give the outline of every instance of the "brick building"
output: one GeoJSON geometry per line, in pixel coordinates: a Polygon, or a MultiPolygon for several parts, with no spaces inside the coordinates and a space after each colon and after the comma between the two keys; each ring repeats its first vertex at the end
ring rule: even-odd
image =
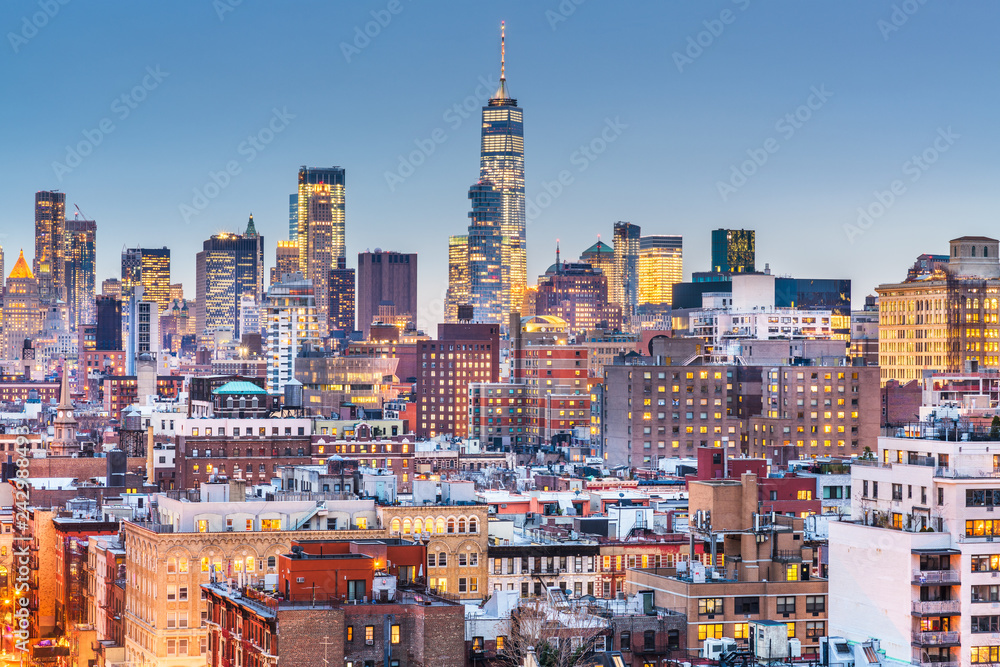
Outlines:
{"type": "Polygon", "coordinates": [[[464,606],[430,594],[405,589],[405,572],[412,573],[423,559],[424,547],[402,539],[358,542],[295,542],[296,552],[281,555],[276,594],[257,588],[234,589],[221,583],[210,582],[201,587],[207,599],[207,623],[210,629],[208,663],[213,667],[238,664],[318,667],[339,661],[352,665],[384,664],[385,660],[394,667],[413,667],[431,664],[464,667],[464,606]],[[417,551],[416,560],[408,553],[417,551]]]}
{"type": "Polygon", "coordinates": [[[178,436],[174,455],[176,488],[184,489],[195,488],[215,477],[229,477],[262,483],[277,475],[279,466],[294,465],[308,465],[313,462],[311,437],[307,435],[252,437],[217,436],[178,436]]]}
{"type": "Polygon", "coordinates": [[[468,434],[468,385],[478,382],[497,382],[499,378],[499,324],[438,324],[438,340],[418,342],[419,364],[417,381],[418,418],[416,428],[416,435],[423,438],[446,434],[462,437],[468,434]]]}

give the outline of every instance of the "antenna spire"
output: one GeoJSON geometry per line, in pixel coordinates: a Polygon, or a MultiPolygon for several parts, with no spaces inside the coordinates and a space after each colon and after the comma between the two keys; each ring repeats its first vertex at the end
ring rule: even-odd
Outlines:
{"type": "Polygon", "coordinates": [[[501,81],[505,81],[505,21],[501,21],[501,81]]]}

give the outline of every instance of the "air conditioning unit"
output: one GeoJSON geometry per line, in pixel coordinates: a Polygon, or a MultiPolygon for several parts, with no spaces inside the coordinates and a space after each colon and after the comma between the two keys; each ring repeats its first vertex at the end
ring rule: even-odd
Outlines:
{"type": "Polygon", "coordinates": [[[374,645],[374,640],[372,639],[366,639],[365,643],[370,646],[373,645],[374,645]]]}

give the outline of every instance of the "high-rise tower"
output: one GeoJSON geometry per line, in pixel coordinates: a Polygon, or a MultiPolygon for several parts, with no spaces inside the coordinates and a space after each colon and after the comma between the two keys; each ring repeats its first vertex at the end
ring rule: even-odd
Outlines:
{"type": "Polygon", "coordinates": [[[122,253],[122,299],[127,302],[131,297],[136,287],[141,285],[144,289],[145,298],[157,302],[161,311],[168,307],[170,300],[170,250],[165,246],[159,249],[139,248],[125,249],[122,253]]]}
{"type": "Polygon", "coordinates": [[[209,330],[221,327],[233,327],[237,340],[244,333],[239,326],[239,317],[241,298],[249,296],[258,307],[263,300],[264,238],[256,233],[252,213],[244,234],[230,234],[226,233],[215,235],[203,243],[203,250],[196,255],[196,330],[199,335],[209,330]]]}
{"type": "Polygon", "coordinates": [[[621,306],[626,329],[632,331],[635,325],[634,321],[638,304],[638,268],[641,230],[639,226],[626,222],[615,222],[614,227],[614,272],[611,283],[611,293],[612,301],[621,306]]]}
{"type": "Polygon", "coordinates": [[[96,235],[97,227],[95,221],[76,218],[66,221],[65,238],[65,248],[66,254],[65,273],[67,301],[69,307],[70,327],[76,331],[81,325],[95,322],[96,258],[96,235]]]}
{"type": "Polygon", "coordinates": [[[510,267],[504,261],[504,250],[508,240],[502,233],[503,194],[490,182],[482,180],[470,188],[468,196],[472,203],[468,239],[470,300],[473,307],[473,318],[476,323],[504,324],[509,310],[509,294],[505,294],[505,288],[509,283],[510,267]]]}
{"type": "Polygon", "coordinates": [[[673,285],[681,282],[683,278],[682,236],[676,235],[641,236],[640,241],[638,268],[638,304],[672,304],[673,285]]]}
{"type": "Polygon", "coordinates": [[[519,308],[527,285],[523,112],[508,92],[505,74],[505,25],[501,22],[501,74],[499,87],[482,111],[481,161],[480,180],[492,183],[500,195],[501,203],[500,217],[501,234],[504,238],[502,249],[502,263],[510,272],[502,288],[502,307],[505,314],[519,308]]]}
{"type": "Polygon", "coordinates": [[[329,281],[330,271],[344,265],[346,258],[345,219],[345,170],[339,167],[323,168],[312,168],[304,166],[299,169],[297,198],[298,212],[298,228],[296,241],[299,249],[299,268],[306,278],[312,281],[319,320],[324,333],[329,316],[329,281]]]}
{"type": "Polygon", "coordinates": [[[458,306],[470,304],[469,269],[469,239],[467,235],[454,235],[449,237],[449,250],[448,254],[449,266],[449,282],[446,294],[445,313],[445,323],[458,323],[458,306]]]}
{"type": "Polygon", "coordinates": [[[65,295],[65,194],[57,191],[38,191],[35,198],[35,255],[33,263],[33,273],[38,281],[40,298],[43,304],[51,303],[65,295]]]}

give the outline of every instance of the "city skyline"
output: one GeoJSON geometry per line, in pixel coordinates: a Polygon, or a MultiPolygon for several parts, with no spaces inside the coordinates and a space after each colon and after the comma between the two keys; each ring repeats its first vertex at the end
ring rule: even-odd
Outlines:
{"type": "MultiPolygon", "coordinates": [[[[475,179],[479,109],[498,84],[499,21],[507,20],[507,68],[513,91],[530,109],[527,197],[528,276],[537,276],[549,265],[557,237],[570,257],[609,235],[613,220],[630,220],[648,234],[683,234],[689,259],[685,272],[707,264],[711,228],[754,228],[764,252],[758,259],[778,274],[851,277],[857,302],[920,253],[942,252],[954,230],[942,234],[940,220],[959,218],[965,234],[989,233],[995,131],[985,117],[994,91],[973,84],[970,73],[997,48],[979,37],[998,10],[988,5],[947,9],[923,5],[911,16],[893,17],[892,8],[861,5],[778,8],[735,2],[712,6],[645,8],[637,13],[583,5],[565,17],[557,7],[516,5],[501,13],[478,6],[460,19],[407,5],[360,48],[365,26],[383,6],[315,10],[317,18],[338,19],[327,43],[336,92],[307,89],[308,74],[282,57],[250,54],[238,66],[231,61],[247,31],[267,29],[284,42],[306,15],[301,7],[277,17],[260,8],[239,5],[230,12],[147,9],[142,16],[121,4],[81,11],[69,5],[25,43],[10,44],[10,81],[40,95],[32,105],[17,101],[2,112],[6,126],[25,129],[10,138],[10,158],[22,166],[0,187],[1,242],[8,254],[31,250],[30,193],[59,189],[101,223],[97,281],[117,275],[118,238],[126,247],[171,247],[175,280],[193,294],[195,256],[201,240],[220,231],[237,231],[251,209],[267,239],[286,239],[290,171],[303,164],[340,164],[352,173],[347,255],[378,247],[422,255],[419,326],[426,330],[443,319],[448,235],[460,231],[467,213],[467,188],[475,179]],[[93,35],[73,63],[62,63],[51,91],[34,90],[41,71],[53,65],[52,47],[82,29],[93,35]],[[157,23],[153,35],[110,47],[99,38],[110,13],[123,25],[157,23]],[[78,75],[120,47],[132,50],[135,64],[114,63],[102,77],[78,75]],[[180,54],[175,37],[181,28],[206,41],[193,55],[180,54]],[[411,220],[423,231],[388,244],[384,237],[411,220]],[[805,229],[821,250],[801,254],[794,239],[805,229]],[[161,151],[156,179],[133,167],[161,151]],[[263,66],[266,86],[249,96],[240,94],[263,66]],[[91,141],[77,167],[64,147],[91,141]],[[219,67],[235,67],[231,80],[211,91],[219,67]],[[809,49],[808,63],[785,58],[789,49],[809,49]],[[580,109],[566,115],[567,105],[579,104],[581,89],[592,93],[580,109]],[[578,149],[586,142],[604,142],[600,155],[578,149]],[[586,51],[598,36],[607,46],[600,56],[586,51]],[[41,122],[47,127],[43,139],[25,140],[41,122]],[[341,102],[333,112],[325,101],[338,91],[341,102]],[[135,211],[141,206],[148,224],[135,224],[135,211]],[[185,111],[190,95],[206,102],[185,111]],[[370,86],[370,80],[393,81],[392,86],[370,86]],[[259,134],[259,149],[243,141],[259,134]],[[822,38],[806,40],[822,25],[822,38]],[[106,118],[115,129],[98,131],[106,118]],[[232,160],[240,173],[225,172],[232,160]]],[[[0,17],[16,36],[26,7],[5,7],[0,17]]],[[[271,242],[264,263],[275,263],[271,242]]]]}

